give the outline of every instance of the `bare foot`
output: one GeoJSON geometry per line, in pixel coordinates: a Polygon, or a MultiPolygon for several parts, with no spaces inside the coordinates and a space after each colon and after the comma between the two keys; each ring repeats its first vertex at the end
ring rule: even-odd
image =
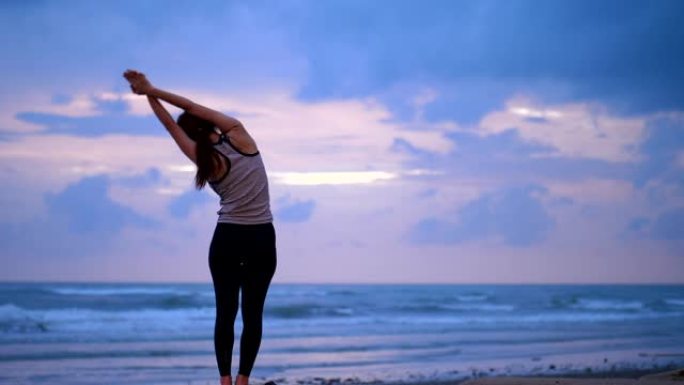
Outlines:
{"type": "Polygon", "coordinates": [[[232,385],[232,380],[231,376],[221,376],[220,381],[220,385],[232,385]]]}
{"type": "Polygon", "coordinates": [[[241,374],[238,374],[235,385],[249,385],[249,377],[241,374]]]}

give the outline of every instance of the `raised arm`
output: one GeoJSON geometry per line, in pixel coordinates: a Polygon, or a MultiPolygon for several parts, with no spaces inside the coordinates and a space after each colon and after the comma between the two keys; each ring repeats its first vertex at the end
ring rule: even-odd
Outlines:
{"type": "Polygon", "coordinates": [[[163,106],[156,97],[147,95],[148,101],[154,113],[170,134],[184,154],[196,164],[197,162],[196,147],[196,143],[191,139],[187,135],[163,106]]]}
{"type": "Polygon", "coordinates": [[[134,92],[146,95],[163,100],[196,116],[213,123],[217,127],[224,133],[228,133],[233,130],[244,130],[242,123],[236,119],[220,112],[196,103],[187,98],[155,87],[146,79],[145,75],[139,72],[128,69],[124,75],[131,84],[134,92]]]}

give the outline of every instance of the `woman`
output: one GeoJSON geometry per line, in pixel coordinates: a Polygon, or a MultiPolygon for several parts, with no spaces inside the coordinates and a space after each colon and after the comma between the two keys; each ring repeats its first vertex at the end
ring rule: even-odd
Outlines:
{"type": "Polygon", "coordinates": [[[185,98],[154,87],[142,73],[128,69],[123,75],[129,82],[134,93],[147,96],[151,108],[184,153],[198,167],[194,182],[199,190],[207,184],[221,197],[221,208],[209,250],[209,263],[216,300],[216,316],[214,332],[214,347],[222,385],[232,385],[231,363],[234,334],[233,328],[238,306],[238,296],[240,292],[243,329],[240,344],[240,363],[235,385],[248,385],[249,376],[258,352],[262,336],[262,314],[267,291],[276,268],[276,241],[270,206],[267,178],[261,156],[255,142],[245,129],[241,122],[231,117],[193,102],[185,98]],[[162,105],[160,99],[180,108],[185,111],[175,121],[162,105]]]}

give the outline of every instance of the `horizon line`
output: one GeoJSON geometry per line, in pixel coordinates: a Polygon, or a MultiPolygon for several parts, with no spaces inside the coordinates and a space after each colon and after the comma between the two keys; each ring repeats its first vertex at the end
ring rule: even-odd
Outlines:
{"type": "MultiPolygon", "coordinates": [[[[546,286],[553,285],[576,286],[605,285],[629,285],[634,286],[675,285],[677,286],[684,285],[684,282],[622,282],[618,281],[614,282],[444,282],[446,281],[432,282],[423,281],[413,282],[390,281],[386,282],[376,281],[359,282],[337,281],[315,282],[293,281],[273,281],[271,285],[366,285],[420,285],[424,286],[431,285],[440,285],[444,286],[449,285],[457,286],[476,285],[491,285],[512,286],[533,285],[546,286]]],[[[212,285],[212,281],[138,281],[112,280],[106,281],[84,280],[52,280],[0,279],[0,284],[128,284],[133,285],[137,284],[148,285],[167,285],[182,284],[192,285],[203,284],[212,285]]]]}

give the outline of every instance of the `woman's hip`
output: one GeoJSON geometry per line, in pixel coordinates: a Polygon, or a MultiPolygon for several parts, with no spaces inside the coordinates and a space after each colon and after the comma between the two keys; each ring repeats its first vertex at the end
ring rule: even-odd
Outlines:
{"type": "Polygon", "coordinates": [[[223,259],[232,259],[236,258],[249,259],[253,261],[264,259],[268,261],[275,258],[276,250],[276,238],[275,229],[272,223],[257,224],[253,225],[238,224],[223,222],[218,222],[213,235],[210,247],[210,258],[215,257],[223,259]]]}

